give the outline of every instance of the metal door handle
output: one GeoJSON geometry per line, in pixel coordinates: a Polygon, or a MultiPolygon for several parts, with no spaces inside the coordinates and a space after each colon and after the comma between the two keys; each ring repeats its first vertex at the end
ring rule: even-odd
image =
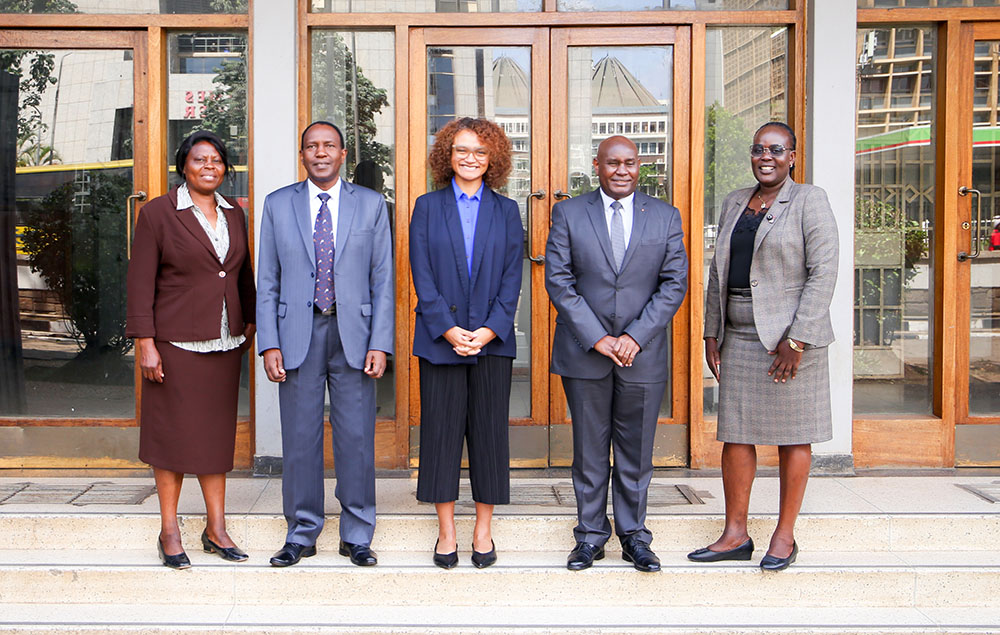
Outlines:
{"type": "Polygon", "coordinates": [[[145,201],[148,195],[143,191],[139,191],[128,196],[126,203],[127,212],[126,223],[126,243],[127,259],[131,259],[132,232],[134,201],[145,201]]]}
{"type": "Polygon", "coordinates": [[[542,199],[545,195],[545,190],[541,189],[529,194],[526,199],[527,238],[528,246],[528,259],[532,262],[538,264],[544,263],[545,259],[543,255],[535,256],[534,253],[532,236],[533,234],[532,229],[533,225],[532,220],[532,199],[542,199]]]}
{"type": "Polygon", "coordinates": [[[552,196],[558,200],[572,198],[572,195],[566,193],[559,189],[557,189],[552,196]]]}
{"type": "Polygon", "coordinates": [[[964,196],[971,194],[975,196],[975,214],[974,227],[972,228],[971,239],[972,241],[971,254],[963,251],[958,254],[958,261],[963,262],[970,259],[977,258],[980,254],[981,209],[981,201],[982,195],[980,191],[976,189],[963,186],[959,188],[959,195],[964,196]]]}

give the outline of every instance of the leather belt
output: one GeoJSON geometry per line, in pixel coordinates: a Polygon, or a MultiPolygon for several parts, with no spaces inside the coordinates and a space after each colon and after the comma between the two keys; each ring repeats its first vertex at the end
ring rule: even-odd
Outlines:
{"type": "Polygon", "coordinates": [[[333,304],[330,308],[326,310],[322,310],[314,303],[313,305],[315,313],[326,316],[336,315],[337,311],[336,310],[336,304],[333,304]]]}
{"type": "Polygon", "coordinates": [[[728,294],[748,298],[752,298],[752,290],[749,288],[728,288],[728,294]]]}

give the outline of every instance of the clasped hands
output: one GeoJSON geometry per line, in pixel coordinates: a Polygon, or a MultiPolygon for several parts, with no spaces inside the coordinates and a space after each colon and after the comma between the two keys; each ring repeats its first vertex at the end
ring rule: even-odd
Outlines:
{"type": "Polygon", "coordinates": [[[630,367],[641,348],[635,340],[627,333],[623,333],[620,337],[614,337],[610,335],[605,335],[594,345],[594,349],[599,353],[608,357],[619,367],[630,367]]]}
{"type": "Polygon", "coordinates": [[[443,336],[453,347],[454,352],[461,356],[474,356],[480,353],[483,347],[495,338],[496,334],[488,327],[481,327],[473,331],[469,331],[458,326],[454,326],[447,330],[443,336]]]}

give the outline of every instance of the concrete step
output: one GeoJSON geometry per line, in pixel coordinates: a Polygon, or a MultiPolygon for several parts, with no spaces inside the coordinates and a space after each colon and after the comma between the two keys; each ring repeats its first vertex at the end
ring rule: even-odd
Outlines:
{"type": "MultiPolygon", "coordinates": [[[[796,537],[803,548],[814,551],[865,552],[900,551],[990,551],[1000,544],[1000,514],[962,513],[936,514],[915,513],[909,514],[801,514],[796,525],[796,537]]],[[[159,516],[154,513],[80,513],[0,513],[0,550],[131,549],[148,549],[159,532],[159,516]]],[[[495,515],[492,529],[499,549],[505,552],[523,551],[534,552],[572,548],[575,517],[569,514],[495,515]]],[[[647,521],[657,550],[692,550],[716,540],[724,523],[718,514],[679,514],[650,514],[647,521]]],[[[431,548],[437,536],[437,521],[433,515],[383,514],[378,517],[373,547],[379,551],[411,551],[423,553],[431,548]]],[[[233,540],[247,551],[274,552],[284,541],[286,526],[283,516],[264,514],[229,514],[228,527],[233,540]]],[[[766,548],[777,516],[759,515],[750,518],[749,530],[759,550],[766,548]]],[[[181,516],[184,543],[190,550],[198,547],[206,519],[199,515],[181,516]]],[[[317,545],[322,550],[336,550],[338,535],[336,513],[332,513],[317,545]]],[[[465,514],[457,517],[458,536],[471,538],[474,518],[465,514]]],[[[617,548],[617,540],[613,537],[608,546],[617,548]]],[[[460,550],[469,547],[462,541],[460,550]]]]}
{"type": "Polygon", "coordinates": [[[378,567],[358,568],[330,549],[285,570],[268,566],[269,553],[252,552],[250,562],[234,564],[200,551],[188,551],[194,566],[186,571],[172,571],[160,565],[151,544],[146,550],[60,550],[0,551],[0,604],[59,601],[66,604],[159,604],[248,606],[286,604],[380,609],[387,606],[426,607],[634,607],[638,612],[648,607],[768,606],[772,607],[997,608],[1000,604],[1000,552],[823,552],[803,549],[796,564],[782,573],[763,573],[755,566],[764,552],[758,552],[752,562],[699,565],[687,561],[683,552],[660,551],[664,570],[657,574],[640,574],[614,551],[588,571],[572,572],[565,569],[566,552],[501,552],[497,565],[483,571],[472,567],[466,550],[457,569],[448,571],[432,566],[430,553],[380,551],[378,567]]]}
{"type": "Polygon", "coordinates": [[[976,635],[996,632],[995,624],[1000,623],[1000,610],[881,608],[815,608],[807,611],[784,608],[717,607],[709,610],[701,608],[647,607],[639,615],[634,608],[542,607],[524,606],[495,609],[480,607],[383,607],[375,614],[346,607],[321,607],[301,605],[219,606],[148,605],[118,606],[96,605],[6,604],[0,620],[0,631],[7,633],[100,633],[158,635],[181,633],[350,633],[360,635],[425,633],[460,635],[479,633],[510,633],[525,634],[563,632],[585,635],[610,633],[662,633],[666,635],[758,635],[769,633],[788,635],[851,633],[878,635],[941,633],[976,635]]]}

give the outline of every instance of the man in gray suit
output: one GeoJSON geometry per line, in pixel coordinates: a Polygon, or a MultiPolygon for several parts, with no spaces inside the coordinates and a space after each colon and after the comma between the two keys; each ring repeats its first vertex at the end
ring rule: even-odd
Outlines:
{"type": "Polygon", "coordinates": [[[647,492],[652,474],[652,452],[659,408],[668,379],[669,323],[683,301],[687,286],[687,261],[679,212],[675,207],[636,191],[640,165],[636,145],[624,137],[614,136],[601,143],[594,163],[601,189],[554,205],[546,255],[546,289],[558,312],[550,370],[561,375],[572,419],[574,452],[572,472],[578,512],[576,544],[566,563],[570,570],[585,569],[604,556],[604,545],[612,533],[606,509],[610,470],[609,447],[615,449],[612,485],[615,530],[622,543],[622,557],[641,571],[659,571],[660,562],[649,546],[653,536],[645,526],[647,492]]]}
{"type": "Polygon", "coordinates": [[[338,178],[346,154],[343,135],[335,125],[323,121],[311,123],[302,134],[300,156],[309,179],[274,191],[265,198],[260,233],[258,272],[258,346],[268,378],[279,385],[283,456],[283,508],[288,527],[285,545],[269,560],[273,566],[288,566],[316,553],[315,545],[324,523],[324,467],[323,432],[325,391],[329,390],[334,459],[337,478],[336,495],[341,505],[339,552],[361,567],[377,564],[377,556],[370,548],[375,523],[374,423],[375,413],[375,380],[383,375],[394,338],[394,287],[391,240],[385,201],[381,194],[338,178]]]}

